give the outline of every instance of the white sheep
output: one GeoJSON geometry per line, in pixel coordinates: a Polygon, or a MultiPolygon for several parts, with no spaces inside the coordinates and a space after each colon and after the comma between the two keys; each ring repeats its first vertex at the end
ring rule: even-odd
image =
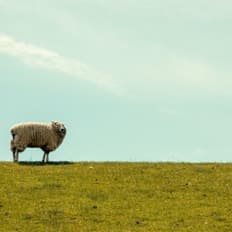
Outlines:
{"type": "Polygon", "coordinates": [[[62,142],[66,134],[66,129],[64,124],[56,121],[53,121],[49,123],[31,122],[20,123],[13,126],[10,129],[13,139],[11,140],[10,147],[13,154],[13,158],[14,162],[18,162],[18,153],[24,151],[28,147],[34,147],[41,148],[44,152],[42,162],[44,163],[46,157],[46,162],[48,162],[48,158],[49,152],[54,151],[62,142]]]}

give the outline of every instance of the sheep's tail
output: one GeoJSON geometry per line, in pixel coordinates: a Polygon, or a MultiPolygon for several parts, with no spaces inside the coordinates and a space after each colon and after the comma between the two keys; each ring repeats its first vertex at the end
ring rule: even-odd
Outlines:
{"type": "Polygon", "coordinates": [[[14,139],[16,134],[15,130],[12,128],[10,131],[13,138],[14,139]]]}

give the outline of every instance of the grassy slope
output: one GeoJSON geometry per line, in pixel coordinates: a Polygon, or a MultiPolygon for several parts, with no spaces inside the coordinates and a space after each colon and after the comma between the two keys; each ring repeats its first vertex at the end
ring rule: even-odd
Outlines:
{"type": "Polygon", "coordinates": [[[141,163],[136,164],[130,163],[82,163],[51,165],[0,163],[0,231],[124,231],[211,231],[232,231],[232,164],[175,164],[157,163],[153,164],[141,163]]]}

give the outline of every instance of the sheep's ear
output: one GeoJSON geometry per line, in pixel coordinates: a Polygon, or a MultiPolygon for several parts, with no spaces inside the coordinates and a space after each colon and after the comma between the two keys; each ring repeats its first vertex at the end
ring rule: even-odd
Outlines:
{"type": "Polygon", "coordinates": [[[54,127],[58,126],[57,125],[56,121],[51,121],[52,126],[54,127]]]}

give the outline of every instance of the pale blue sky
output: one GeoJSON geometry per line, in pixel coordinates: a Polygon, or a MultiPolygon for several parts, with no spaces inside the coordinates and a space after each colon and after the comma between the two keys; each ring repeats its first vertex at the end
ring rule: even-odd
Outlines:
{"type": "MultiPolygon", "coordinates": [[[[1,90],[0,94],[1,108],[0,133],[0,160],[11,160],[12,156],[9,150],[10,133],[9,129],[12,124],[23,121],[45,121],[58,120],[64,122],[68,131],[67,136],[59,149],[51,154],[51,160],[96,161],[232,161],[232,75],[232,43],[232,3],[228,0],[215,1],[203,0],[165,0],[159,1],[145,0],[141,1],[129,0],[64,0],[58,1],[0,0],[0,78],[1,90]]],[[[41,160],[42,150],[29,149],[20,155],[20,160],[41,160]]]]}

